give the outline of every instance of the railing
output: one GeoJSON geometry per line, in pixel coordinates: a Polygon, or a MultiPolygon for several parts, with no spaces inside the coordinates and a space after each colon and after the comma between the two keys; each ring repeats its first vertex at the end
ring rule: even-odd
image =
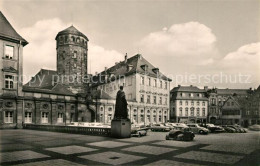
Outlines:
{"type": "Polygon", "coordinates": [[[59,132],[67,133],[82,134],[91,135],[106,136],[110,136],[111,134],[111,128],[92,127],[87,127],[71,126],[67,126],[49,125],[44,125],[28,124],[24,124],[23,128],[25,129],[40,130],[48,131],[59,132]]]}

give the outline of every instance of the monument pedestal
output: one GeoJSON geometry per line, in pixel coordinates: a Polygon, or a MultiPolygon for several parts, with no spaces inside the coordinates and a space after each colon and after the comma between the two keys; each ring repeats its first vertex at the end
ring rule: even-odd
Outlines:
{"type": "Polygon", "coordinates": [[[131,136],[131,123],[129,119],[113,119],[111,123],[111,136],[115,138],[130,138],[131,136]]]}

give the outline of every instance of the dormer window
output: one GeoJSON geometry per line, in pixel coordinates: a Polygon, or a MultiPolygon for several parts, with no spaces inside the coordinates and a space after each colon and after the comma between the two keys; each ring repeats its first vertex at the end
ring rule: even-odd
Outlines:
{"type": "Polygon", "coordinates": [[[12,46],[6,45],[5,48],[5,58],[9,59],[13,59],[14,51],[14,47],[12,46]]]}
{"type": "Polygon", "coordinates": [[[149,70],[148,69],[148,65],[144,64],[146,65],[141,65],[141,68],[145,71],[149,70]]]}
{"type": "Polygon", "coordinates": [[[128,64],[127,69],[128,72],[132,70],[133,69],[133,65],[129,65],[128,64]]]}
{"type": "Polygon", "coordinates": [[[160,73],[159,72],[159,68],[153,68],[152,71],[156,74],[160,73]]]}

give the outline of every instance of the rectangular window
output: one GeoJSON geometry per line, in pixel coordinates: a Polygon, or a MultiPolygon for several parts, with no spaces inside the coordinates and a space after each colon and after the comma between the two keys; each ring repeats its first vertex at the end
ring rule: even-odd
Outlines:
{"type": "Polygon", "coordinates": [[[160,81],[160,88],[162,88],[162,81],[160,81]]]}
{"type": "Polygon", "coordinates": [[[14,76],[10,75],[5,75],[5,88],[9,89],[13,89],[14,87],[14,76]]]}
{"type": "Polygon", "coordinates": [[[71,115],[70,118],[70,122],[74,122],[74,117],[75,119],[74,115],[75,117],[74,113],[69,114],[71,115]]]}
{"type": "Polygon", "coordinates": [[[73,54],[73,58],[77,58],[77,51],[74,51],[73,54]]]}
{"type": "Polygon", "coordinates": [[[157,87],[157,81],[158,80],[154,79],[154,87],[157,87]]]}
{"type": "Polygon", "coordinates": [[[156,104],[156,96],[155,97],[154,95],[153,100],[154,98],[153,103],[156,104]]]}
{"type": "Polygon", "coordinates": [[[148,78],[148,86],[151,86],[151,78],[148,78]]]}
{"type": "Polygon", "coordinates": [[[156,122],[156,115],[153,115],[153,122],[156,122]]]}
{"type": "Polygon", "coordinates": [[[137,122],[137,115],[134,115],[133,118],[134,118],[134,122],[137,122]]]}
{"type": "Polygon", "coordinates": [[[144,115],[141,115],[140,118],[141,122],[144,122],[144,115]]]}
{"type": "Polygon", "coordinates": [[[108,114],[108,123],[110,123],[112,119],[112,114],[108,114]]]}
{"type": "Polygon", "coordinates": [[[182,107],[182,101],[179,102],[182,107]]]}
{"type": "Polygon", "coordinates": [[[63,113],[58,113],[57,123],[63,123],[63,113]]]}
{"type": "Polygon", "coordinates": [[[167,82],[165,82],[165,89],[167,89],[167,82]]]}
{"type": "Polygon", "coordinates": [[[165,105],[169,104],[168,103],[168,101],[166,97],[165,99],[165,105]]]}
{"type": "Polygon", "coordinates": [[[144,82],[144,78],[145,77],[141,76],[141,85],[144,85],[145,81],[144,82]]]}
{"type": "Polygon", "coordinates": [[[148,95],[147,98],[147,103],[151,104],[150,103],[150,95],[148,95]]]}
{"type": "Polygon", "coordinates": [[[4,122],[7,123],[13,123],[13,112],[9,111],[5,111],[5,115],[4,122]]]}
{"type": "Polygon", "coordinates": [[[25,112],[25,123],[32,123],[32,113],[30,112],[25,112]]]}
{"type": "Polygon", "coordinates": [[[41,123],[44,123],[42,124],[47,123],[48,123],[48,112],[42,112],[41,123]]]}
{"type": "Polygon", "coordinates": [[[159,115],[159,122],[163,121],[162,120],[161,115],[159,115]]]}
{"type": "Polygon", "coordinates": [[[144,103],[144,95],[142,93],[140,96],[140,102],[143,103],[144,103]]]}
{"type": "Polygon", "coordinates": [[[100,114],[100,122],[103,122],[103,114],[100,114]]]}
{"type": "Polygon", "coordinates": [[[9,59],[13,59],[14,51],[14,47],[12,46],[6,45],[5,48],[5,58],[9,59]]]}
{"type": "Polygon", "coordinates": [[[162,97],[159,97],[159,104],[162,104],[162,97]]]}

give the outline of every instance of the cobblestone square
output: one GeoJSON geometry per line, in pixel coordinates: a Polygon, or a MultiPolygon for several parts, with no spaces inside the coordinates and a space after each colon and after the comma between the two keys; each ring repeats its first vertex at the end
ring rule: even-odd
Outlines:
{"type": "Polygon", "coordinates": [[[202,161],[206,161],[215,163],[226,164],[233,164],[237,162],[244,157],[242,156],[231,155],[215,153],[205,152],[193,151],[191,151],[189,152],[175,156],[176,157],[178,158],[189,159],[202,161]]]}
{"type": "Polygon", "coordinates": [[[70,165],[155,165],[165,166],[169,165],[186,166],[206,165],[210,166],[214,164],[219,165],[227,164],[244,166],[259,165],[260,162],[259,157],[260,153],[259,146],[259,132],[237,133],[235,134],[225,133],[202,135],[196,135],[194,141],[190,142],[186,142],[170,140],[165,140],[165,132],[151,132],[146,136],[138,138],[134,137],[125,139],[115,139],[110,137],[106,137],[74,134],[50,132],[33,130],[0,130],[0,140],[7,144],[1,144],[0,161],[0,165],[26,165],[28,166],[45,165],[63,166],[70,165]],[[31,138],[38,141],[27,141],[31,138]],[[6,132],[9,137],[3,137],[6,132]],[[14,137],[11,136],[13,132],[14,137]]]}
{"type": "Polygon", "coordinates": [[[56,166],[82,166],[84,165],[80,164],[69,161],[62,159],[52,159],[54,160],[50,160],[42,161],[34,162],[22,164],[18,164],[18,166],[49,166],[47,165],[56,166]]]}
{"type": "Polygon", "coordinates": [[[89,145],[101,147],[110,148],[120,147],[123,146],[130,145],[130,143],[126,143],[111,141],[103,141],[101,142],[97,142],[86,144],[89,145]]]}
{"type": "Polygon", "coordinates": [[[128,148],[123,149],[121,150],[128,151],[142,153],[156,155],[158,155],[169,152],[176,150],[172,148],[157,147],[155,146],[141,145],[139,146],[135,146],[128,148]]]}
{"type": "Polygon", "coordinates": [[[88,152],[95,151],[96,149],[86,147],[78,146],[67,146],[63,147],[49,148],[45,149],[47,150],[63,154],[67,155],[68,154],[73,154],[77,153],[88,152]]]}
{"type": "Polygon", "coordinates": [[[0,153],[0,156],[1,162],[9,162],[23,160],[32,159],[41,158],[50,157],[48,156],[43,154],[37,153],[33,151],[28,150],[26,151],[22,151],[6,152],[0,153]]]}
{"type": "Polygon", "coordinates": [[[125,154],[115,152],[111,152],[107,151],[109,152],[100,153],[91,155],[80,156],[80,158],[82,158],[99,162],[104,163],[110,164],[113,165],[119,165],[127,163],[138,160],[146,158],[144,157],[137,156],[125,154]]]}

